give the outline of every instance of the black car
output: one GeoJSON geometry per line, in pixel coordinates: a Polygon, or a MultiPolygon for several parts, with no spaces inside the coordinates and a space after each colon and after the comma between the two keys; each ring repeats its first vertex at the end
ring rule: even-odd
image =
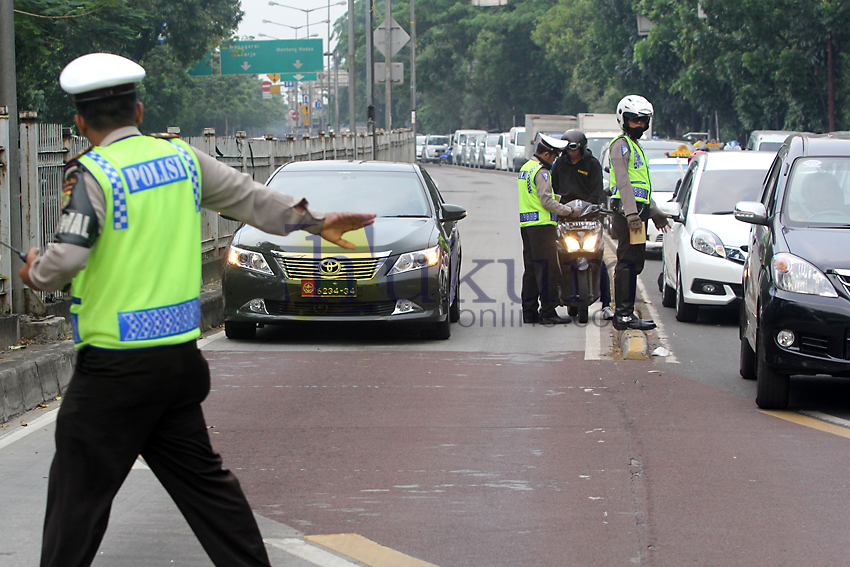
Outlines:
{"type": "Polygon", "coordinates": [[[734,217],[752,224],[749,240],[749,254],[743,274],[744,298],[741,306],[740,329],[741,344],[740,373],[746,379],[757,379],[757,405],[764,409],[782,409],[789,404],[790,376],[823,374],[850,378],[850,215],[850,134],[791,135],[780,148],[765,179],[760,202],[738,202],[734,217]]]}
{"type": "Polygon", "coordinates": [[[321,211],[358,211],[378,214],[373,225],[345,235],[357,248],[345,250],[301,230],[285,236],[272,235],[246,225],[235,234],[229,249],[222,280],[227,338],[252,339],[258,325],[291,323],[297,321],[382,321],[419,326],[427,338],[449,339],[451,322],[459,320],[459,285],[462,251],[457,223],[467,215],[463,208],[444,203],[435,183],[417,164],[343,161],[310,161],[285,164],[270,177],[266,185],[286,193],[306,198],[312,208],[321,211]]]}

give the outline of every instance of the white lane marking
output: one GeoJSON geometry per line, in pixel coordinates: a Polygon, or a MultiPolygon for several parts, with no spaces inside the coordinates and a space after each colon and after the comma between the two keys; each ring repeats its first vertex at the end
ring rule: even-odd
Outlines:
{"type": "Polygon", "coordinates": [[[831,424],[850,429],[850,421],[817,411],[800,411],[799,413],[805,416],[820,420],[831,424]]]}
{"type": "Polygon", "coordinates": [[[294,538],[287,538],[283,539],[264,539],[264,542],[274,547],[321,567],[357,567],[357,563],[352,563],[329,552],[314,546],[300,539],[294,538]]]}
{"type": "Polygon", "coordinates": [[[28,423],[27,427],[20,427],[12,432],[0,437],[0,450],[12,443],[21,439],[34,432],[39,430],[43,427],[52,423],[57,419],[58,408],[48,412],[28,423]]]}
{"type": "Polygon", "coordinates": [[[597,310],[596,312],[592,313],[586,326],[585,335],[585,360],[599,360],[601,357],[601,337],[603,329],[608,330],[608,325],[597,325],[598,321],[602,320],[601,310],[597,310]]]}
{"type": "Polygon", "coordinates": [[[216,341],[224,337],[224,332],[225,331],[221,330],[207,337],[198,340],[197,345],[199,349],[200,349],[215,341],[216,341]]]}
{"type": "MultiPolygon", "coordinates": [[[[679,363],[672,350],[658,312],[655,308],[654,304],[645,302],[644,306],[649,311],[650,317],[657,325],[655,333],[658,340],[670,353],[667,357],[663,357],[663,360],[668,363],[679,363]]],[[[637,284],[641,297],[648,298],[647,290],[640,278],[637,278],[637,284]]]]}

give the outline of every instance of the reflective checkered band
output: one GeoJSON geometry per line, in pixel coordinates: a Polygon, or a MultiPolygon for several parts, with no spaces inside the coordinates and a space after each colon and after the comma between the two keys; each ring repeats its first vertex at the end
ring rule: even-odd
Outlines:
{"type": "MultiPolygon", "coordinates": [[[[539,220],[539,212],[529,212],[527,213],[520,213],[520,222],[530,222],[539,220]]],[[[557,223],[558,218],[557,214],[553,212],[549,212],[550,220],[557,223]]]]}
{"type": "Polygon", "coordinates": [[[180,334],[193,330],[199,326],[201,313],[199,297],[188,301],[173,305],[143,310],[122,312],[118,313],[120,341],[136,341],[157,339],[180,334]]]}
{"type": "Polygon", "coordinates": [[[187,150],[179,144],[172,142],[173,147],[176,149],[185,163],[189,171],[189,175],[192,185],[195,202],[196,212],[200,212],[200,187],[199,174],[194,161],[187,150]]]}
{"type": "Polygon", "coordinates": [[[90,151],[86,155],[92,158],[103,170],[106,174],[112,186],[113,204],[113,229],[118,230],[128,229],[128,223],[127,208],[124,184],[121,176],[117,170],[102,156],[95,151],[90,151]]]}
{"type": "Polygon", "coordinates": [[[78,325],[78,315],[75,313],[71,313],[72,336],[75,344],[79,344],[82,340],[79,334],[78,325]]]}
{"type": "Polygon", "coordinates": [[[646,188],[640,187],[633,185],[633,192],[636,198],[646,199],[647,201],[649,198],[649,192],[646,188]]]}

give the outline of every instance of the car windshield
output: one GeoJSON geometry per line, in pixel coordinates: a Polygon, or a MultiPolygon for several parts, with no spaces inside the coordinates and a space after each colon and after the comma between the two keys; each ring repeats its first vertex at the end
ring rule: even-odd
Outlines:
{"type": "Polygon", "coordinates": [[[498,135],[489,135],[487,138],[487,146],[495,147],[496,146],[500,136],[498,135]]]}
{"type": "Polygon", "coordinates": [[[423,186],[415,173],[375,171],[288,171],[284,168],[272,180],[269,186],[279,191],[305,198],[309,203],[311,208],[321,211],[350,211],[374,213],[381,217],[429,217],[430,213],[423,186]]]}
{"type": "Polygon", "coordinates": [[[681,179],[681,174],[677,165],[673,163],[662,165],[649,165],[651,180],[651,185],[653,193],[660,192],[675,192],[677,182],[681,179]]]}
{"type": "Polygon", "coordinates": [[[735,170],[705,170],[701,175],[695,201],[693,205],[693,212],[697,214],[733,214],[737,201],[758,201],[762,187],[762,183],[766,173],[766,169],[737,169],[735,170]]]}
{"type": "Polygon", "coordinates": [[[518,131],[516,135],[516,145],[524,145],[525,132],[523,131],[518,131]]]}
{"type": "Polygon", "coordinates": [[[427,144],[432,145],[444,145],[448,144],[448,136],[430,136],[427,141],[427,144]]]}
{"type": "Polygon", "coordinates": [[[781,147],[783,142],[763,142],[758,145],[758,151],[778,151],[781,147]]]}
{"type": "Polygon", "coordinates": [[[786,222],[790,225],[815,225],[850,226],[850,208],[847,204],[850,185],[850,158],[844,157],[814,158],[797,158],[791,171],[784,200],[783,211],[786,222]]]}
{"type": "Polygon", "coordinates": [[[587,146],[591,151],[591,152],[597,159],[601,159],[602,153],[608,146],[613,138],[614,137],[608,136],[604,137],[588,137],[588,142],[587,146]]]}

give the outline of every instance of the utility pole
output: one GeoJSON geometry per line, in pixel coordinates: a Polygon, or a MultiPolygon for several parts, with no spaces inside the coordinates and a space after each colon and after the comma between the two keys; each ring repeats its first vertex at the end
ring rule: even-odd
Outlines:
{"type": "MultiPolygon", "coordinates": [[[[10,214],[9,230],[11,245],[18,249],[22,247],[21,188],[20,190],[18,109],[16,99],[15,33],[14,24],[14,0],[0,0],[0,106],[7,106],[9,121],[9,146],[6,150],[6,161],[10,192],[9,198],[10,214]]],[[[13,268],[10,275],[11,280],[12,312],[21,314],[25,312],[23,289],[23,283],[17,271],[13,268]]]]}
{"type": "Polygon", "coordinates": [[[355,74],[356,70],[355,59],[355,21],[354,0],[348,0],[348,72],[349,112],[350,132],[353,137],[353,143],[354,157],[356,160],[356,145],[357,141],[356,132],[356,107],[355,84],[355,74]]]}
{"type": "Polygon", "coordinates": [[[386,33],[386,47],[385,66],[386,70],[385,75],[386,80],[385,101],[385,131],[390,133],[392,125],[392,83],[391,79],[392,53],[392,32],[393,32],[391,8],[391,0],[385,0],[385,23],[387,28],[386,33]]]}
{"type": "Polygon", "coordinates": [[[416,130],[416,76],[415,72],[416,40],[415,15],[415,0],[410,0],[410,15],[411,37],[411,72],[410,76],[411,86],[411,125],[415,136],[416,130]]]}
{"type": "Polygon", "coordinates": [[[373,0],[367,0],[365,4],[367,12],[366,17],[366,71],[367,115],[367,135],[372,136],[372,159],[375,159],[375,117],[374,94],[374,63],[373,40],[373,14],[374,4],[373,0]]]}

